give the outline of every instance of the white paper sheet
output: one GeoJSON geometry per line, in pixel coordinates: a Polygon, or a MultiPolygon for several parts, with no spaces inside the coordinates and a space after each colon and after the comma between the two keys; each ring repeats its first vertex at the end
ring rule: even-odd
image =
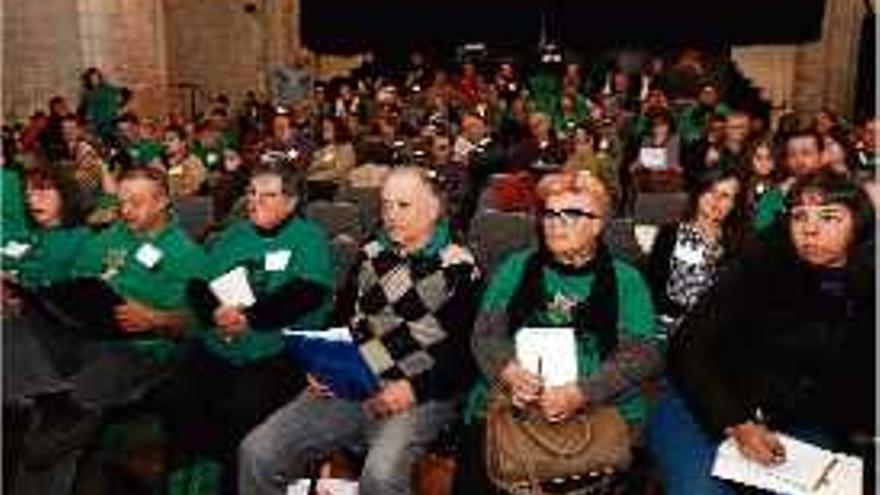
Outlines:
{"type": "Polygon", "coordinates": [[[647,224],[636,224],[633,231],[635,239],[641,250],[645,254],[650,253],[660,229],[657,225],[647,224]]]}
{"type": "Polygon", "coordinates": [[[519,330],[515,337],[516,357],[521,366],[533,373],[540,375],[544,380],[545,386],[558,386],[570,384],[577,380],[577,353],[574,329],[570,327],[527,327],[519,330]]]}
{"type": "Polygon", "coordinates": [[[25,254],[30,250],[30,244],[18,242],[13,240],[8,242],[3,248],[3,254],[9,257],[17,259],[21,258],[25,254]]]}
{"type": "Polygon", "coordinates": [[[297,336],[307,338],[312,338],[321,339],[334,342],[354,342],[348,327],[333,327],[325,330],[296,330],[286,329],[282,330],[283,335],[288,336],[297,336]]]}
{"type": "MultiPolygon", "coordinates": [[[[317,480],[316,493],[319,495],[357,495],[359,490],[358,482],[349,480],[330,478],[322,478],[317,480]]],[[[310,480],[306,479],[300,479],[287,486],[287,495],[308,495],[310,480]]]]}
{"type": "Polygon", "coordinates": [[[209,285],[211,290],[224,306],[243,307],[249,307],[257,301],[247,278],[247,271],[245,267],[240,266],[222,275],[211,281],[209,285]]]}
{"type": "Polygon", "coordinates": [[[712,471],[713,476],[772,491],[778,493],[796,495],[860,495],[862,482],[862,461],[858,458],[835,453],[806,443],[785,435],[780,435],[780,440],[786,449],[786,460],[782,465],[768,467],[745,458],[739,451],[732,439],[725,440],[719,447],[712,471]],[[827,473],[826,482],[816,486],[823,474],[833,461],[833,466],[827,473]]]}
{"type": "Polygon", "coordinates": [[[667,152],[666,148],[654,147],[641,147],[639,153],[639,161],[646,169],[655,170],[660,170],[668,168],[667,152]]]}

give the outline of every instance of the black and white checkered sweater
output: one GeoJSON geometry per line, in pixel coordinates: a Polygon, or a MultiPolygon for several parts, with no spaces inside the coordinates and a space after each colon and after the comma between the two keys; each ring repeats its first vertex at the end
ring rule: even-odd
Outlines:
{"type": "Polygon", "coordinates": [[[337,306],[341,320],[349,324],[354,339],[368,365],[381,380],[409,379],[418,401],[452,398],[467,382],[473,369],[469,349],[469,340],[477,305],[480,274],[471,251],[451,241],[433,252],[405,256],[379,240],[371,240],[363,246],[346,285],[340,293],[337,306]]]}

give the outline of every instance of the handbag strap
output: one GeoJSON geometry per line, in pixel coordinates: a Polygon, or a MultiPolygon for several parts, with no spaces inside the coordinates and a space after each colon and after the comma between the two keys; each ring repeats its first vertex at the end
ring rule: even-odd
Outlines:
{"type": "Polygon", "coordinates": [[[522,421],[522,430],[536,443],[544,449],[558,456],[571,456],[579,454],[588,448],[591,441],[592,434],[591,423],[587,417],[569,419],[573,422],[581,426],[582,432],[579,432],[571,438],[565,443],[557,443],[552,441],[547,437],[540,434],[540,430],[541,424],[529,421],[522,421]]]}

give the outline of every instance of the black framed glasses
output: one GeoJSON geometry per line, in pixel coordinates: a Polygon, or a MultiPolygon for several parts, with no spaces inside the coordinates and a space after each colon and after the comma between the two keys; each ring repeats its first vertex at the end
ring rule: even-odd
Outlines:
{"type": "Polygon", "coordinates": [[[547,208],[541,210],[540,215],[543,221],[547,221],[558,220],[564,224],[573,224],[582,219],[592,220],[596,220],[600,218],[600,216],[594,212],[577,208],[551,209],[545,209],[547,208]]]}

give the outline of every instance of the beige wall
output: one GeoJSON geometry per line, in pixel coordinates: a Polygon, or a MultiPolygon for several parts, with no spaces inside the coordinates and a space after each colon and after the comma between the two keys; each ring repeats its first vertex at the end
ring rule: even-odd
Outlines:
{"type": "Polygon", "coordinates": [[[93,66],[101,68],[110,80],[131,89],[134,95],[130,107],[139,114],[147,116],[157,116],[162,114],[167,106],[167,89],[168,67],[164,42],[166,34],[165,25],[164,2],[160,0],[78,0],[80,5],[79,18],[83,66],[88,67],[93,66]]]}
{"type": "Polygon", "coordinates": [[[844,115],[852,115],[855,95],[859,39],[865,8],[863,0],[827,0],[821,38],[814,42],[796,45],[753,46],[735,47],[732,52],[733,58],[746,75],[770,97],[775,110],[794,109],[805,114],[810,114],[825,106],[830,107],[844,115]]]}
{"type": "Polygon", "coordinates": [[[80,34],[77,19],[77,2],[73,0],[2,0],[3,8],[2,30],[3,44],[2,58],[3,112],[4,120],[28,115],[38,108],[45,108],[48,99],[55,95],[65,96],[72,106],[76,106],[79,84],[79,75],[82,69],[82,56],[79,47],[80,34]]]}
{"type": "Polygon", "coordinates": [[[66,97],[73,108],[78,104],[81,73],[90,66],[100,67],[111,81],[131,88],[136,93],[131,108],[145,114],[159,113],[166,107],[166,92],[167,67],[164,45],[164,13],[162,0],[3,0],[3,114],[6,119],[24,118],[38,109],[44,109],[49,98],[56,94],[66,97]]]}
{"type": "Polygon", "coordinates": [[[184,110],[188,108],[188,93],[178,88],[180,84],[196,85],[200,91],[199,108],[203,106],[205,99],[222,92],[234,99],[240,98],[245,91],[259,88],[263,55],[264,24],[262,14],[248,15],[243,10],[244,2],[208,0],[166,0],[166,28],[170,83],[172,90],[172,107],[184,110]]]}
{"type": "MultiPolygon", "coordinates": [[[[197,107],[202,111],[208,98],[222,92],[237,102],[247,90],[266,91],[266,69],[288,59],[288,54],[299,47],[299,0],[253,0],[259,10],[254,14],[244,13],[244,0],[2,0],[2,115],[7,118],[27,116],[57,93],[66,97],[75,106],[79,89],[79,73],[91,65],[101,67],[113,81],[129,86],[135,91],[134,109],[145,115],[161,115],[170,109],[189,111],[189,92],[179,87],[184,83],[199,88],[197,107]]],[[[848,115],[852,110],[860,26],[865,7],[862,0],[827,0],[821,40],[801,45],[747,46],[733,48],[733,57],[746,74],[768,95],[777,111],[793,106],[807,112],[828,105],[848,115]]],[[[315,60],[321,79],[344,74],[359,63],[359,57],[320,56],[315,60]]]]}

